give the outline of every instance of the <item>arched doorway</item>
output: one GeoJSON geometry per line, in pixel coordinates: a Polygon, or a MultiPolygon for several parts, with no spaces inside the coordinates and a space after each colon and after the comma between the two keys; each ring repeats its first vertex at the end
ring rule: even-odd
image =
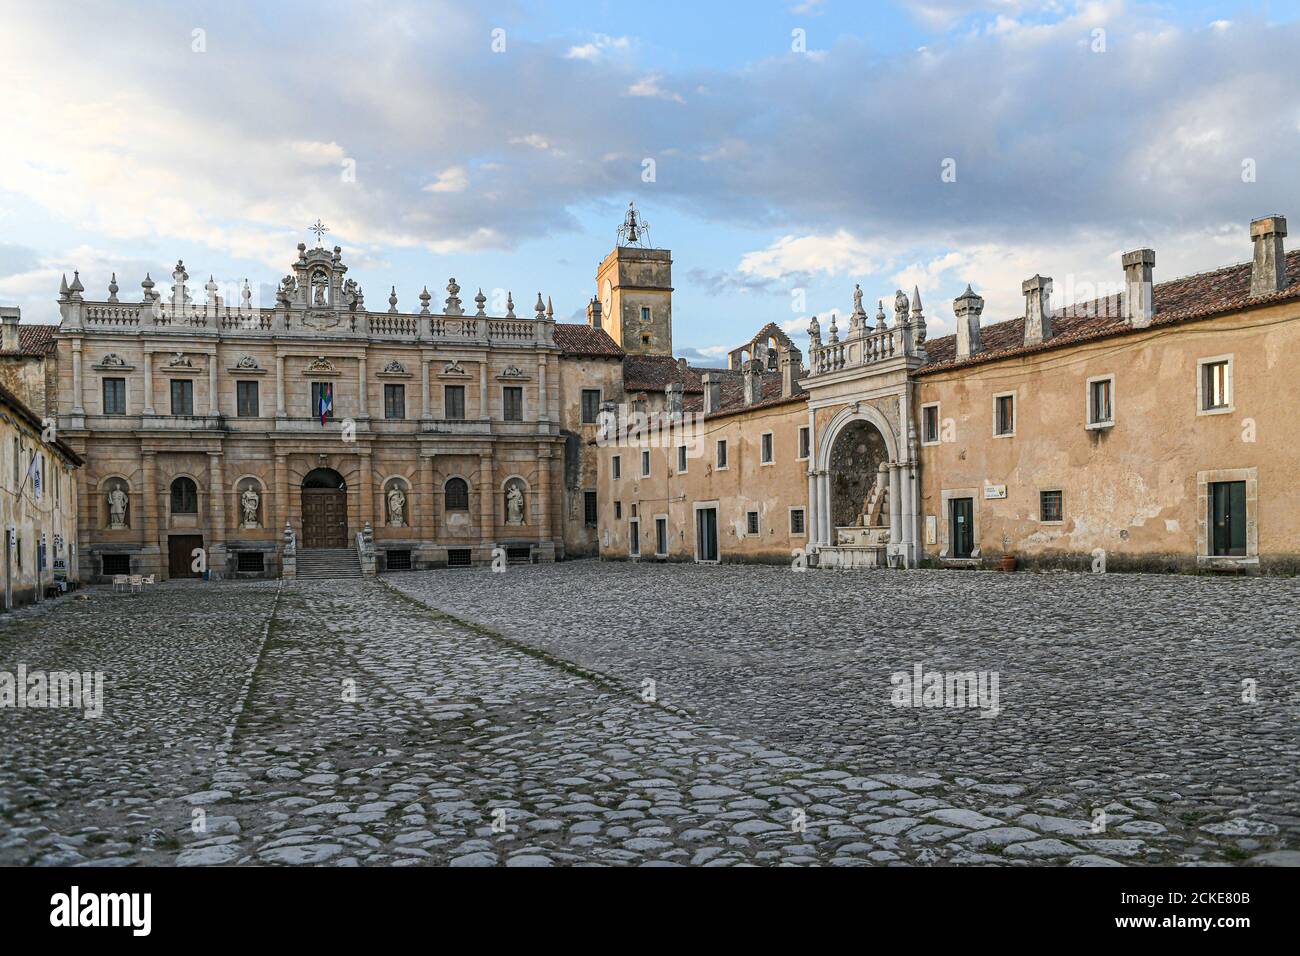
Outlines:
{"type": "Polygon", "coordinates": [[[338,472],[328,468],[317,468],[308,473],[303,480],[301,488],[303,548],[344,548],[348,547],[347,502],[346,482],[338,472]]]}

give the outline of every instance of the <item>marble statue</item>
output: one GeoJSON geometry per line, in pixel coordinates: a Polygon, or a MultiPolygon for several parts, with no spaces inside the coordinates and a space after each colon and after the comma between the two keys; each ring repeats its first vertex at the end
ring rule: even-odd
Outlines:
{"type": "Polygon", "coordinates": [[[107,496],[110,517],[109,528],[114,529],[123,529],[127,527],[126,520],[126,511],[129,499],[127,493],[119,486],[114,486],[107,496]]]}
{"type": "Polygon", "coordinates": [[[507,525],[524,525],[524,494],[517,485],[511,484],[506,491],[507,525]]]}
{"type": "Polygon", "coordinates": [[[260,495],[251,487],[247,487],[241,494],[240,501],[243,518],[243,528],[258,528],[257,516],[260,503],[260,495]]]}
{"type": "Polygon", "coordinates": [[[389,491],[387,497],[389,512],[389,524],[393,527],[401,527],[405,525],[404,515],[406,503],[406,495],[399,486],[393,486],[389,491]]]}

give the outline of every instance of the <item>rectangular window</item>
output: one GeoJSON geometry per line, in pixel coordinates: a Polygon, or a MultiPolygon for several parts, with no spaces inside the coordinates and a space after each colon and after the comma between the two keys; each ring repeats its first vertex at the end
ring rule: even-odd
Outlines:
{"type": "Polygon", "coordinates": [[[237,381],[236,385],[237,397],[237,417],[259,417],[259,402],[258,381],[237,381]]]}
{"type": "Polygon", "coordinates": [[[621,480],[621,456],[616,455],[612,457],[612,474],[613,480],[621,480]]]}
{"type": "Polygon", "coordinates": [[[601,391],[597,389],[583,389],[581,393],[581,412],[583,424],[594,424],[598,422],[601,399],[601,391]]]}
{"type": "Polygon", "coordinates": [[[1240,481],[1209,483],[1210,554],[1214,556],[1246,556],[1247,550],[1246,481],[1240,481]]]}
{"type": "Polygon", "coordinates": [[[801,536],[805,534],[805,511],[801,508],[795,508],[790,510],[790,533],[794,536],[801,536]]]}
{"type": "Polygon", "coordinates": [[[636,519],[629,519],[629,554],[632,556],[640,556],[639,526],[640,522],[636,519]]]}
{"type": "Polygon", "coordinates": [[[1112,425],[1114,420],[1113,415],[1113,377],[1107,377],[1088,380],[1088,427],[1099,427],[1112,425]]]}
{"type": "Polygon", "coordinates": [[[1201,364],[1201,372],[1202,378],[1201,387],[1202,403],[1201,407],[1203,411],[1228,410],[1232,405],[1230,359],[1208,361],[1201,364]]]}
{"type": "Polygon", "coordinates": [[[510,422],[523,422],[523,388],[519,386],[505,386],[502,391],[503,403],[503,420],[510,422]]]}
{"type": "Polygon", "coordinates": [[[649,450],[642,450],[641,455],[641,477],[649,477],[651,474],[651,455],[649,450]]]}
{"type": "Polygon", "coordinates": [[[728,449],[726,440],[718,440],[716,444],[716,469],[724,469],[728,467],[728,449]]]}
{"type": "Polygon", "coordinates": [[[667,518],[662,517],[655,518],[656,536],[656,556],[667,556],[668,552],[667,518]]]}
{"type": "Polygon", "coordinates": [[[384,384],[384,406],[386,419],[405,419],[405,386],[401,384],[384,384]]]}
{"type": "Polygon", "coordinates": [[[774,461],[773,438],[773,433],[765,433],[761,435],[761,464],[770,464],[774,461]]]}
{"type": "Polygon", "coordinates": [[[621,501],[617,501],[614,503],[615,519],[620,521],[622,518],[622,505],[621,501]]]}
{"type": "Polygon", "coordinates": [[[171,414],[175,416],[190,416],[194,415],[193,406],[193,381],[186,379],[172,379],[171,384],[171,414]]]}
{"type": "Polygon", "coordinates": [[[444,390],[444,417],[448,420],[465,420],[465,389],[463,385],[445,385],[444,390]]]}
{"type": "Polygon", "coordinates": [[[940,406],[936,404],[922,406],[922,444],[928,445],[933,444],[938,444],[940,440],[940,406]]]}
{"type": "Polygon", "coordinates": [[[1040,521],[1047,523],[1059,523],[1063,521],[1063,492],[1058,490],[1040,492],[1040,521]]]}
{"type": "Polygon", "coordinates": [[[334,404],[335,394],[332,382],[312,382],[311,387],[311,407],[309,411],[312,417],[318,418],[322,417],[322,396],[325,397],[326,407],[323,413],[327,419],[334,418],[334,404]]]}
{"type": "Polygon", "coordinates": [[[126,382],[124,378],[104,378],[102,382],[103,392],[103,415],[124,415],[126,411],[126,382]]]}
{"type": "Polygon", "coordinates": [[[648,324],[651,320],[651,309],[648,307],[641,307],[641,321],[648,324]]]}
{"type": "Polygon", "coordinates": [[[677,472],[684,475],[688,470],[688,449],[686,445],[682,445],[677,447],[677,472]]]}
{"type": "Polygon", "coordinates": [[[994,408],[995,412],[994,432],[995,436],[1014,436],[1015,428],[1014,394],[996,395],[994,399],[995,404],[994,408]]]}
{"type": "Polygon", "coordinates": [[[799,429],[798,436],[798,460],[805,460],[809,458],[810,454],[810,432],[809,427],[804,426],[799,429]]]}
{"type": "Polygon", "coordinates": [[[747,534],[751,536],[759,534],[759,512],[755,511],[749,511],[746,516],[747,534]]]}
{"type": "Polygon", "coordinates": [[[584,516],[584,525],[587,527],[596,527],[598,519],[598,503],[597,492],[588,490],[583,492],[584,516]]]}

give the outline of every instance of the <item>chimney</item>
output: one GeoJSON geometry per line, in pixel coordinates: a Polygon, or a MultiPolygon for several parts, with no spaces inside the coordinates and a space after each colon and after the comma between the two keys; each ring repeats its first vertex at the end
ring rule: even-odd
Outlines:
{"type": "Polygon", "coordinates": [[[19,330],[20,310],[17,306],[0,308],[0,319],[3,323],[3,334],[0,343],[0,349],[6,352],[15,352],[19,350],[20,346],[19,330]]]}
{"type": "Polygon", "coordinates": [[[1152,286],[1152,272],[1155,262],[1155,252],[1150,249],[1142,249],[1125,253],[1122,258],[1125,275],[1125,319],[1133,328],[1144,328],[1151,325],[1154,314],[1154,308],[1152,286]]]}
{"type": "Polygon", "coordinates": [[[985,301],[971,290],[969,284],[964,293],[954,301],[954,312],[956,319],[956,357],[958,361],[966,360],[981,351],[980,320],[985,301]]]}
{"type": "Polygon", "coordinates": [[[721,410],[721,381],[716,373],[706,372],[701,375],[701,381],[704,392],[704,403],[703,412],[707,414],[721,410]]]}
{"type": "Polygon", "coordinates": [[[780,352],[779,363],[782,387],[781,393],[782,397],[790,397],[798,393],[802,389],[797,380],[802,370],[801,353],[797,348],[790,346],[780,352]]]}
{"type": "Polygon", "coordinates": [[[745,406],[752,405],[761,399],[761,376],[763,364],[761,359],[753,359],[746,366],[742,374],[744,399],[745,406]]]}
{"type": "Polygon", "coordinates": [[[1024,345],[1038,345],[1052,336],[1051,322],[1051,306],[1052,278],[1036,275],[1022,283],[1022,292],[1025,297],[1024,345]]]}
{"type": "Polygon", "coordinates": [[[597,297],[593,296],[588,305],[587,314],[588,324],[593,327],[598,328],[602,328],[602,307],[597,297]]]}
{"type": "Polygon", "coordinates": [[[668,383],[665,389],[667,411],[670,416],[676,417],[681,415],[683,411],[683,385],[678,382],[668,383]]]}
{"type": "Polygon", "coordinates": [[[1283,240],[1287,235],[1286,219],[1278,214],[1252,221],[1250,231],[1254,249],[1250,291],[1252,297],[1279,292],[1288,287],[1284,246],[1283,240]]]}

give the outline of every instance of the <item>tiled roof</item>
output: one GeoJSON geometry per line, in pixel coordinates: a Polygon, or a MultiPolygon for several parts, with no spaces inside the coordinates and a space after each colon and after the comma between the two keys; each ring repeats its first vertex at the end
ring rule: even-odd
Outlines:
{"type": "MultiPolygon", "coordinates": [[[[1062,347],[1084,341],[1136,332],[1123,319],[1125,296],[1122,293],[1053,311],[1052,337],[1040,345],[1025,346],[1023,342],[1023,317],[981,327],[981,351],[965,361],[956,361],[956,336],[950,335],[928,341],[925,346],[929,361],[918,373],[927,374],[1062,347]]],[[[1286,270],[1290,285],[1279,293],[1255,297],[1249,295],[1252,263],[1247,262],[1154,285],[1152,290],[1155,312],[1151,328],[1210,317],[1247,308],[1300,299],[1300,249],[1286,254],[1286,270]]]]}
{"type": "Polygon", "coordinates": [[[624,358],[624,390],[629,393],[644,391],[663,392],[669,384],[681,383],[684,394],[702,393],[700,378],[701,370],[687,366],[684,361],[679,361],[669,356],[629,354],[624,358]]]}
{"type": "MultiPolygon", "coordinates": [[[[698,374],[709,373],[712,378],[721,378],[721,398],[720,407],[709,414],[709,418],[734,414],[795,402],[802,403],[807,401],[807,393],[799,392],[792,396],[782,396],[782,378],[779,372],[760,372],[760,398],[750,406],[744,403],[743,373],[739,370],[725,369],[691,369],[698,374]]],[[[702,392],[683,399],[683,410],[687,412],[703,412],[703,396],[702,392]]]]}
{"type": "Polygon", "coordinates": [[[53,353],[56,345],[54,334],[59,326],[52,324],[19,324],[18,328],[19,336],[19,350],[6,352],[0,349],[0,354],[11,354],[46,355],[53,353]]]}
{"type": "Polygon", "coordinates": [[[604,330],[586,324],[568,323],[557,323],[554,330],[556,343],[566,355],[597,357],[620,357],[625,353],[604,330]]]}
{"type": "MultiPolygon", "coordinates": [[[[14,393],[0,384],[0,405],[6,405],[36,431],[43,434],[46,423],[39,417],[14,393]]],[[[70,463],[79,468],[84,462],[80,455],[74,450],[62,438],[55,438],[50,444],[60,452],[70,463]]]]}

